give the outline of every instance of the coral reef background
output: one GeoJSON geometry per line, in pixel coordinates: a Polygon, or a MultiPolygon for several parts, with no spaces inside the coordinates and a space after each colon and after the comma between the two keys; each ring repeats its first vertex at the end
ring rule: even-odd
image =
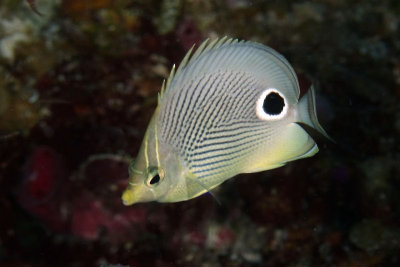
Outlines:
{"type": "Polygon", "coordinates": [[[0,266],[400,266],[400,260],[400,23],[400,2],[395,0],[369,1],[320,0],[316,1],[206,0],[54,0],[19,1],[1,0],[0,5],[0,266]],[[282,168],[267,172],[241,175],[223,184],[215,192],[220,205],[209,194],[186,202],[169,204],[147,203],[124,208],[119,197],[128,180],[127,165],[137,152],[148,122],[156,105],[158,91],[172,64],[179,63],[189,47],[206,39],[227,36],[261,42],[278,50],[291,62],[299,76],[303,91],[312,83],[316,84],[319,119],[336,144],[320,140],[320,152],[315,157],[294,162],[282,168]],[[28,3],[34,3],[41,16],[28,3]]]}

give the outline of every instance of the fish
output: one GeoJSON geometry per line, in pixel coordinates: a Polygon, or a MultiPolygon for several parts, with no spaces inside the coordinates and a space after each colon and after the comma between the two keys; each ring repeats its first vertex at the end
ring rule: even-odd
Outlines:
{"type": "Polygon", "coordinates": [[[259,172],[281,167],[288,162],[312,156],[318,152],[318,146],[302,125],[312,128],[324,136],[329,137],[318,121],[315,103],[315,92],[313,86],[300,98],[300,89],[297,76],[291,65],[281,54],[269,47],[260,43],[223,37],[212,41],[206,39],[193,53],[194,45],[187,53],[177,69],[174,64],[167,80],[163,82],[158,98],[158,103],[147,129],[137,157],[129,166],[129,183],[122,195],[123,204],[130,205],[135,203],[152,201],[165,202],[177,202],[192,199],[208,192],[227,180],[239,174],[259,172]]]}

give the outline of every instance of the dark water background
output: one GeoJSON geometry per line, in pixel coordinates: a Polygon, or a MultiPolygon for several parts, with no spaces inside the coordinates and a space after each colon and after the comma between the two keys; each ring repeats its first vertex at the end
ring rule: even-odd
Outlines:
{"type": "Polygon", "coordinates": [[[323,0],[319,1],[181,0],[146,1],[108,0],[37,0],[36,6],[42,16],[35,13],[25,1],[1,0],[0,8],[0,266],[142,266],[400,266],[400,103],[400,1],[367,1],[323,0]],[[157,94],[173,63],[179,63],[189,47],[208,37],[221,37],[225,35],[264,43],[278,50],[291,62],[305,91],[312,80],[316,86],[319,118],[323,126],[338,144],[320,141],[320,152],[312,158],[297,161],[270,172],[242,175],[225,183],[216,190],[220,205],[208,194],[186,202],[169,204],[149,203],[124,208],[119,197],[127,182],[127,163],[136,155],[143,135],[156,104],[157,94]]]}

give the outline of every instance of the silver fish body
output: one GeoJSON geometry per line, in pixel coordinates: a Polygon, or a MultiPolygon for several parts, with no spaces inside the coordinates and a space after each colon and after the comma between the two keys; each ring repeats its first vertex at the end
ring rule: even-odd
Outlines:
{"type": "Polygon", "coordinates": [[[327,136],[316,117],[314,89],[312,88],[299,100],[300,91],[296,74],[286,59],[274,50],[261,44],[223,38],[209,43],[206,39],[193,55],[191,49],[185,57],[176,72],[174,66],[167,81],[163,84],[157,107],[146,132],[138,157],[130,166],[130,183],[122,197],[124,204],[129,205],[134,203],[147,201],[174,202],[191,199],[208,191],[237,174],[257,172],[279,167],[290,161],[311,156],[319,151],[315,142],[298,123],[306,124],[327,136]]]}

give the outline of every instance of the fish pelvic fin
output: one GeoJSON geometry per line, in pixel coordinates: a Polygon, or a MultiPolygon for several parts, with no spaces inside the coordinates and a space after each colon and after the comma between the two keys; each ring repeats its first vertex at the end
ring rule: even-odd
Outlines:
{"type": "MultiPolygon", "coordinates": [[[[219,199],[217,197],[212,191],[212,188],[208,188],[205,184],[200,181],[195,177],[187,176],[187,182],[188,194],[189,198],[188,199],[194,198],[201,195],[205,193],[209,193],[216,201],[220,206],[221,204],[221,203],[219,199]],[[194,184],[195,184],[201,187],[204,190],[193,192],[191,192],[194,184]]],[[[218,183],[216,186],[219,185],[218,183]]],[[[214,185],[213,188],[215,187],[214,185]]]]}

